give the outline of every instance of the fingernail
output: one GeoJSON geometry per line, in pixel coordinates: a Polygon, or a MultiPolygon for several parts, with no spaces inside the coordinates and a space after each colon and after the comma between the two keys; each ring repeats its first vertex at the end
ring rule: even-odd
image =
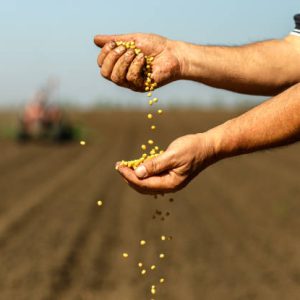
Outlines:
{"type": "Polygon", "coordinates": [[[137,56],[138,59],[140,59],[144,58],[144,54],[143,53],[139,53],[137,56]]]}
{"type": "Polygon", "coordinates": [[[113,48],[112,49],[116,47],[116,43],[113,41],[111,41],[109,45],[111,47],[109,48],[113,48]]]}
{"type": "Polygon", "coordinates": [[[127,48],[122,45],[120,46],[116,48],[115,47],[115,51],[119,54],[123,53],[126,49],[127,48]]]}
{"type": "Polygon", "coordinates": [[[115,165],[115,169],[118,170],[119,168],[120,162],[117,162],[115,165]]]}
{"type": "Polygon", "coordinates": [[[140,178],[145,178],[147,175],[147,171],[144,165],[143,165],[139,166],[139,167],[135,169],[135,174],[140,178]]]}

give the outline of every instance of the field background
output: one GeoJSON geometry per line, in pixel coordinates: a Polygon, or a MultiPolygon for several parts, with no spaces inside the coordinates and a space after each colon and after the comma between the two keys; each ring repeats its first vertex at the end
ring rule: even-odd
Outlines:
{"type": "MultiPolygon", "coordinates": [[[[73,113],[71,118],[87,128],[87,146],[82,147],[77,143],[66,145],[31,144],[19,145],[10,139],[1,138],[0,162],[0,299],[75,299],[132,300],[151,299],[150,287],[161,276],[166,277],[166,283],[159,286],[155,300],[249,300],[256,299],[265,300],[300,299],[300,237],[299,233],[300,191],[299,173],[300,165],[300,145],[248,155],[223,161],[207,169],[185,189],[173,196],[174,203],[168,202],[169,196],[155,198],[137,194],[126,185],[113,168],[116,160],[134,158],[138,153],[137,149],[146,137],[145,112],[105,111],[73,113]],[[155,270],[142,277],[136,265],[139,259],[148,264],[155,262],[155,258],[160,251],[166,252],[166,258],[155,270]],[[155,209],[170,211],[171,215],[165,221],[151,220],[155,209]],[[159,240],[161,234],[173,235],[173,240],[163,243],[159,240]],[[147,244],[143,249],[139,245],[139,239],[147,239],[147,244]],[[125,260],[121,257],[122,252],[129,252],[129,259],[125,260]],[[103,207],[97,207],[96,202],[101,199],[104,203],[103,207]]],[[[164,147],[176,137],[192,132],[203,131],[237,114],[239,112],[187,110],[169,110],[159,125],[157,141],[164,147]]],[[[0,119],[1,132],[9,132],[6,127],[16,124],[16,113],[1,113],[0,119]]]]}

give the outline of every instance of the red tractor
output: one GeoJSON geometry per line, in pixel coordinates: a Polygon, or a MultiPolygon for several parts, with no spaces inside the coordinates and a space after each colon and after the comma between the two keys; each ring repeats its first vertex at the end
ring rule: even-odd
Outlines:
{"type": "Polygon", "coordinates": [[[18,139],[21,141],[36,140],[50,140],[59,142],[64,141],[72,140],[74,138],[73,133],[73,128],[67,120],[61,108],[55,105],[48,104],[48,95],[47,91],[41,90],[35,96],[32,102],[26,105],[23,113],[20,120],[20,127],[18,135],[18,139]]]}

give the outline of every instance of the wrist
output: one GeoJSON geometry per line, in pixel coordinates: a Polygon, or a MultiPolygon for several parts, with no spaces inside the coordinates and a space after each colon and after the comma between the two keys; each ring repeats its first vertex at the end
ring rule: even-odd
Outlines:
{"type": "Polygon", "coordinates": [[[236,154],[236,144],[233,132],[230,128],[232,128],[231,124],[235,120],[230,120],[226,122],[209,130],[204,133],[207,146],[210,152],[211,159],[216,162],[225,158],[233,156],[236,154]]]}
{"type": "Polygon", "coordinates": [[[169,40],[170,48],[171,51],[173,55],[177,60],[178,66],[178,73],[176,77],[177,80],[188,79],[189,77],[189,61],[188,52],[189,54],[188,44],[184,42],[180,41],[173,40],[169,40]]]}

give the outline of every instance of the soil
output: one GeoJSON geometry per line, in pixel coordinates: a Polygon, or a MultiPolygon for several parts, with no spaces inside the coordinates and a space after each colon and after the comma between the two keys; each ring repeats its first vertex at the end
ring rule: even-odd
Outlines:
{"type": "MultiPolygon", "coordinates": [[[[130,189],[114,169],[115,161],[139,157],[139,146],[146,141],[149,125],[144,112],[106,111],[75,113],[71,116],[89,128],[86,147],[76,143],[60,145],[40,144],[19,144],[11,140],[2,139],[0,157],[0,299],[127,300],[156,299],[171,300],[265,300],[300,299],[300,217],[300,183],[299,179],[300,161],[300,144],[225,160],[205,170],[185,189],[175,194],[157,197],[141,195],[130,189]],[[155,263],[158,267],[142,276],[137,265],[140,260],[148,266],[155,263]],[[155,283],[158,293],[151,297],[150,288],[155,283]],[[172,236],[172,240],[160,241],[161,234],[172,236]],[[146,246],[140,247],[139,240],[146,240],[146,246]],[[159,253],[165,253],[165,259],[157,259],[159,253]],[[164,284],[157,283],[160,277],[166,278],[164,284]],[[126,260],[122,256],[123,251],[130,255],[126,260]],[[97,200],[103,200],[103,206],[97,206],[97,200]],[[160,213],[165,214],[163,222],[160,213]]],[[[239,112],[183,110],[169,110],[162,116],[154,139],[165,148],[174,138],[185,134],[203,131],[236,115],[239,112]]],[[[2,114],[0,125],[12,119],[12,115],[2,114]]]]}

